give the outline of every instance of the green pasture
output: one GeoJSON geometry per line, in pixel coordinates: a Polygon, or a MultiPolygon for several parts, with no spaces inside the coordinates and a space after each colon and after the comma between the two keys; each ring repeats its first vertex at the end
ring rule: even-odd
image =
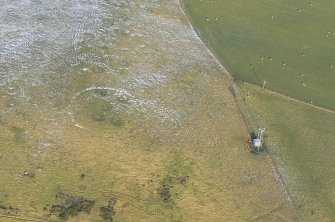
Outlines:
{"type": "Polygon", "coordinates": [[[335,214],[335,179],[334,181],[335,169],[334,161],[335,155],[335,140],[334,136],[335,128],[334,124],[335,120],[335,114],[317,109],[311,106],[295,101],[291,101],[281,95],[267,92],[251,85],[243,84],[241,87],[245,93],[249,92],[250,97],[246,97],[246,102],[256,121],[267,129],[266,141],[267,139],[268,149],[276,163],[279,171],[288,187],[297,210],[300,212],[302,221],[333,221],[335,214]]]}
{"type": "Polygon", "coordinates": [[[305,1],[301,0],[258,0],[254,1],[248,0],[184,0],[184,5],[198,34],[202,37],[205,43],[214,51],[217,56],[228,68],[237,80],[253,83],[261,86],[265,79],[267,88],[295,98],[331,109],[335,109],[335,92],[334,88],[335,78],[335,21],[333,15],[335,7],[335,2],[331,0],[305,1]]]}

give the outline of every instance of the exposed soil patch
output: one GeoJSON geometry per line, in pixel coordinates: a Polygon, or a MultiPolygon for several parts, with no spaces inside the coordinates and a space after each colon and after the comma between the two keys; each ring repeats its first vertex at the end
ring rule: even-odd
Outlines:
{"type": "Polygon", "coordinates": [[[94,201],[83,198],[85,197],[72,196],[74,195],[67,194],[60,192],[57,196],[57,197],[60,201],[60,203],[55,205],[52,205],[50,211],[51,214],[57,214],[58,217],[63,220],[67,220],[69,217],[73,217],[78,215],[79,213],[83,212],[87,214],[89,214],[95,203],[94,201]]]}

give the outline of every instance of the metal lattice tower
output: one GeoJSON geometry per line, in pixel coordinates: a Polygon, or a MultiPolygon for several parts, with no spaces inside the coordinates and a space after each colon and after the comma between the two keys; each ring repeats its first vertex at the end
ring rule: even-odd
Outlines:
{"type": "Polygon", "coordinates": [[[259,153],[264,151],[264,136],[265,128],[258,128],[257,138],[253,139],[252,144],[253,142],[253,148],[254,152],[259,153]]]}

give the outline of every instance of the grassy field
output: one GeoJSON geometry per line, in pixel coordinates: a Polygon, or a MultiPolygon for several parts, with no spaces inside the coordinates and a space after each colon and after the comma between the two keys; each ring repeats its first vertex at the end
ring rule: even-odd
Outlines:
{"type": "Polygon", "coordinates": [[[287,198],[284,187],[275,179],[275,172],[268,156],[253,156],[250,152],[247,142],[249,136],[239,115],[233,98],[228,89],[227,79],[218,70],[212,69],[210,74],[200,69],[192,69],[168,84],[152,87],[145,92],[184,115],[178,124],[169,121],[162,122],[154,117],[148,118],[145,113],[137,112],[121,115],[108,109],[109,103],[95,100],[90,103],[84,102],[93,94],[104,98],[109,96],[105,90],[95,90],[82,95],[71,108],[76,122],[85,128],[81,129],[72,124],[66,124],[62,129],[62,136],[57,139],[44,140],[43,133],[54,129],[41,119],[45,117],[36,116],[29,106],[3,118],[0,149],[3,172],[1,178],[1,214],[0,221],[9,221],[8,216],[23,218],[31,218],[42,221],[220,221],[245,221],[249,220],[266,221],[296,220],[296,215],[293,207],[287,198]],[[173,98],[166,96],[166,92],[173,94],[173,98]]]}
{"type": "MultiPolygon", "coordinates": [[[[266,156],[255,156],[251,154],[247,143],[249,136],[229,88],[231,84],[230,76],[225,75],[201,43],[189,25],[177,2],[141,0],[137,1],[113,1],[111,7],[116,11],[103,20],[109,26],[113,24],[111,33],[100,28],[98,33],[107,33],[94,41],[85,39],[71,46],[80,46],[68,57],[77,57],[75,63],[69,66],[52,69],[51,77],[42,73],[43,79],[41,85],[28,86],[19,81],[12,82],[8,90],[11,94],[0,90],[0,162],[1,166],[0,187],[0,221],[109,221],[146,221],[191,221],[294,221],[297,217],[295,210],[287,195],[285,188],[278,179],[270,158],[266,156]]],[[[26,81],[38,74],[32,73],[26,81]]]]}
{"type": "Polygon", "coordinates": [[[251,111],[254,115],[256,121],[267,128],[267,137],[268,149],[276,162],[280,173],[288,185],[294,201],[302,217],[303,221],[333,221],[335,214],[335,199],[334,180],[335,168],[334,164],[335,152],[333,148],[335,144],[334,134],[335,130],[335,115],[332,113],[325,112],[297,101],[289,100],[281,95],[262,90],[252,85],[242,84],[241,86],[245,94],[250,93],[250,97],[246,97],[246,102],[251,111]]]}
{"type": "Polygon", "coordinates": [[[335,81],[335,55],[334,51],[335,35],[335,21],[332,16],[335,2],[331,0],[311,1],[295,0],[291,1],[285,0],[259,0],[255,1],[231,0],[220,1],[210,0],[183,0],[185,6],[198,33],[233,74],[236,79],[260,85],[265,81],[267,88],[287,95],[331,109],[335,110],[335,91],[333,85],[335,81]]]}

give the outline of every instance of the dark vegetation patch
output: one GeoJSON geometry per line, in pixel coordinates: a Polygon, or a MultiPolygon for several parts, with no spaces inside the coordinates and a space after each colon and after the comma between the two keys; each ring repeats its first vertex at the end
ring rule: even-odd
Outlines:
{"type": "MultiPolygon", "coordinates": [[[[89,105],[89,109],[91,116],[91,117],[94,121],[101,122],[108,120],[108,116],[110,113],[112,109],[112,106],[108,102],[104,100],[97,99],[95,100],[90,102],[89,105]]],[[[98,91],[98,95],[103,96],[105,91],[98,91]]]]}
{"type": "Polygon", "coordinates": [[[110,122],[113,126],[118,127],[123,127],[125,124],[124,119],[123,121],[122,117],[118,116],[113,116],[110,118],[110,122]]]}
{"type": "Polygon", "coordinates": [[[171,190],[173,187],[173,178],[169,176],[168,176],[164,178],[159,189],[159,193],[160,197],[164,203],[171,203],[172,201],[172,195],[171,190]]]}
{"type": "Polygon", "coordinates": [[[158,187],[157,191],[162,202],[167,206],[174,206],[175,202],[182,194],[185,189],[189,183],[190,177],[189,175],[192,173],[192,169],[180,153],[176,153],[173,158],[168,162],[170,162],[167,169],[167,173],[161,180],[158,187]]]}
{"type": "Polygon", "coordinates": [[[12,131],[14,135],[14,140],[19,143],[24,142],[25,140],[25,134],[24,129],[17,127],[13,126],[15,127],[12,127],[12,131]]]}
{"type": "Polygon", "coordinates": [[[160,184],[160,187],[158,188],[158,192],[162,201],[166,204],[169,205],[173,204],[173,198],[179,195],[179,194],[173,191],[174,188],[178,186],[183,186],[184,188],[187,184],[189,179],[189,176],[180,176],[174,172],[169,175],[165,176],[160,184]]]}
{"type": "Polygon", "coordinates": [[[0,213],[4,215],[18,215],[20,211],[18,208],[15,208],[11,206],[0,205],[0,213]]]}
{"type": "Polygon", "coordinates": [[[94,121],[98,122],[102,122],[109,123],[116,127],[122,127],[125,125],[125,121],[123,119],[122,114],[116,113],[118,112],[113,112],[113,110],[111,106],[105,102],[101,101],[93,103],[95,104],[91,106],[91,117],[94,121]]]}
{"type": "Polygon", "coordinates": [[[116,213],[114,207],[116,203],[116,199],[115,198],[111,198],[109,201],[107,206],[105,207],[101,207],[100,210],[100,216],[104,219],[102,220],[112,222],[114,221],[114,217],[116,213]]]}
{"type": "Polygon", "coordinates": [[[95,203],[94,201],[86,199],[83,197],[79,196],[75,196],[61,192],[57,195],[58,200],[59,199],[60,203],[55,205],[52,205],[50,211],[51,214],[56,214],[60,219],[65,220],[66,220],[71,217],[77,216],[79,213],[83,212],[87,214],[89,214],[95,203]]]}
{"type": "Polygon", "coordinates": [[[109,108],[106,104],[100,103],[102,104],[97,104],[96,106],[91,108],[91,117],[94,121],[101,122],[105,121],[107,118],[106,114],[109,110],[109,108]]]}

